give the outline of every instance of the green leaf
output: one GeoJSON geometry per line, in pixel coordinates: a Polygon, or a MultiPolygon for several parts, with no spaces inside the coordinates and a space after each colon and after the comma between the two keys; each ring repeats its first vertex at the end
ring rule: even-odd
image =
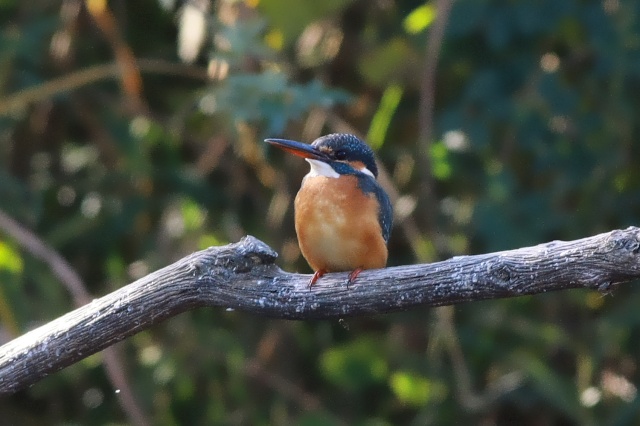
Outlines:
{"type": "Polygon", "coordinates": [[[236,74],[229,77],[224,84],[202,98],[212,97],[211,104],[215,106],[208,111],[219,113],[224,112],[233,115],[234,121],[255,122],[261,122],[265,124],[265,133],[271,135],[282,133],[289,120],[300,118],[303,113],[315,105],[325,108],[348,101],[350,97],[345,91],[327,88],[318,80],[313,80],[306,84],[293,84],[287,81],[287,77],[282,73],[268,71],[261,74],[236,74]]]}
{"type": "Polygon", "coordinates": [[[442,142],[438,142],[431,145],[430,155],[432,163],[432,174],[436,179],[441,180],[446,180],[451,177],[452,172],[452,168],[448,153],[447,147],[442,142]]]}
{"type": "Polygon", "coordinates": [[[403,88],[398,84],[390,84],[385,90],[381,98],[378,108],[372,120],[367,137],[367,141],[373,149],[379,149],[383,144],[392,118],[401,100],[403,92],[403,88]]]}
{"type": "Polygon", "coordinates": [[[410,34],[416,34],[423,31],[435,20],[436,14],[436,10],[434,6],[430,4],[425,4],[414,9],[403,21],[403,26],[406,32],[410,34]]]}
{"type": "Polygon", "coordinates": [[[204,221],[206,213],[199,205],[199,204],[189,199],[184,199],[181,203],[181,210],[182,216],[184,223],[185,229],[189,231],[193,231],[199,229],[202,225],[204,221]]]}
{"type": "Polygon", "coordinates": [[[0,240],[0,270],[4,270],[8,271],[12,273],[18,274],[23,272],[24,265],[23,260],[19,252],[5,242],[0,240]]]}
{"type": "Polygon", "coordinates": [[[407,67],[419,62],[418,57],[408,43],[405,38],[396,37],[381,45],[376,49],[370,53],[362,57],[359,66],[359,71],[371,84],[387,86],[389,80],[398,80],[407,73],[407,67]]]}
{"type": "Polygon", "coordinates": [[[388,368],[387,362],[380,351],[380,347],[373,339],[367,338],[362,338],[348,344],[331,348],[323,353],[321,359],[321,367],[328,380],[339,386],[354,390],[361,389],[371,384],[383,381],[387,374],[388,368]]]}
{"type": "Polygon", "coordinates": [[[306,1],[302,2],[283,0],[271,0],[269,1],[261,1],[258,5],[259,10],[267,17],[270,24],[280,30],[283,36],[285,46],[292,44],[308,25],[318,19],[324,17],[329,16],[345,7],[347,0],[328,0],[313,2],[306,1]]]}
{"type": "Polygon", "coordinates": [[[402,402],[408,405],[419,406],[423,406],[436,396],[439,400],[443,396],[446,390],[442,384],[433,382],[426,378],[411,372],[399,371],[392,374],[390,378],[390,386],[397,398],[402,402]]]}

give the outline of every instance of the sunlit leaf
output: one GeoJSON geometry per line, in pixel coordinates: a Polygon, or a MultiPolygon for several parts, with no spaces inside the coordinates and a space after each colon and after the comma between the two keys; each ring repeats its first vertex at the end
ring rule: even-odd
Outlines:
{"type": "Polygon", "coordinates": [[[295,42],[297,37],[301,34],[305,27],[317,19],[328,16],[344,7],[348,0],[332,0],[304,2],[293,2],[286,0],[264,0],[259,3],[258,8],[269,20],[271,25],[279,29],[283,36],[284,45],[287,46],[295,42]]]}
{"type": "Polygon", "coordinates": [[[220,246],[228,243],[223,241],[222,241],[214,235],[212,234],[203,234],[199,239],[198,244],[198,248],[202,250],[203,249],[214,246],[220,246]]]}
{"type": "Polygon", "coordinates": [[[9,245],[7,242],[0,240],[0,270],[4,270],[8,271],[12,273],[22,273],[24,265],[23,260],[19,252],[9,245]]]}
{"type": "Polygon", "coordinates": [[[405,31],[411,34],[416,34],[426,29],[434,20],[436,16],[436,8],[431,3],[417,7],[404,19],[403,24],[405,31]]]}
{"type": "Polygon", "coordinates": [[[184,224],[186,230],[191,231],[199,229],[203,223],[205,218],[206,214],[198,204],[192,200],[186,199],[181,201],[181,211],[184,224]]]}
{"type": "Polygon", "coordinates": [[[428,379],[417,374],[405,371],[399,371],[394,373],[390,377],[390,386],[397,398],[402,402],[409,405],[422,406],[428,403],[430,399],[434,397],[441,398],[444,390],[441,384],[435,383],[428,379]]]}
{"type": "Polygon", "coordinates": [[[284,43],[284,39],[283,35],[281,31],[277,29],[270,30],[265,36],[265,43],[271,48],[275,50],[282,50],[284,43]]]}
{"type": "Polygon", "coordinates": [[[384,142],[390,122],[402,98],[403,90],[401,86],[397,84],[392,84],[385,89],[376,112],[373,117],[367,136],[367,142],[375,149],[379,149],[384,142]]]}
{"type": "Polygon", "coordinates": [[[431,150],[430,155],[432,163],[432,173],[435,178],[441,180],[445,180],[450,177],[452,172],[452,168],[447,148],[442,142],[438,142],[431,145],[431,150]]]}

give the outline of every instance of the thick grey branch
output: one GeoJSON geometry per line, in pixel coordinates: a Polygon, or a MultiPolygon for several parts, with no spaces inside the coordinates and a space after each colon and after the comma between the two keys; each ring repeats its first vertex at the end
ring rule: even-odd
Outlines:
{"type": "Polygon", "coordinates": [[[608,292],[616,284],[640,278],[640,228],[632,227],[574,241],[556,241],[531,247],[483,255],[456,257],[442,262],[363,271],[349,288],[345,287],[346,273],[326,274],[310,291],[307,287],[309,276],[284,272],[274,264],[277,254],[266,245],[253,237],[247,237],[238,243],[197,252],[118,290],[69,313],[0,347],[0,394],[9,394],[32,384],[44,377],[167,318],[196,307],[223,307],[276,318],[297,319],[325,319],[386,313],[421,306],[439,306],[477,300],[519,296],[572,288],[587,288],[608,292]]]}

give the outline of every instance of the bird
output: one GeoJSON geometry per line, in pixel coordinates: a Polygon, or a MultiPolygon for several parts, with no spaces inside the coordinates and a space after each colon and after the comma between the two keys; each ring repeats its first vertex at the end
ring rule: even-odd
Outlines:
{"type": "Polygon", "coordinates": [[[309,289],[326,273],[350,271],[347,281],[347,287],[354,282],[362,270],[385,268],[388,257],[387,244],[390,236],[393,219],[392,205],[387,194],[377,182],[378,170],[372,149],[363,141],[352,134],[336,133],[323,136],[308,144],[286,139],[265,139],[268,144],[305,159],[310,164],[310,170],[303,180],[294,202],[294,212],[295,228],[301,253],[314,272],[308,284],[309,289]]]}

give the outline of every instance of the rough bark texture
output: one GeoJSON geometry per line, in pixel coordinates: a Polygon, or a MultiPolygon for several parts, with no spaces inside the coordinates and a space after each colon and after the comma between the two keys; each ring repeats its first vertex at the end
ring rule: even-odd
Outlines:
{"type": "Polygon", "coordinates": [[[262,242],[249,236],[238,243],[197,252],[118,290],[69,313],[0,347],[0,395],[9,394],[33,384],[42,378],[167,318],[193,308],[206,306],[227,308],[275,318],[296,319],[326,319],[387,313],[422,306],[439,306],[479,300],[519,296],[573,288],[587,288],[609,293],[613,285],[640,278],[640,228],[632,227],[574,241],[556,241],[532,247],[481,255],[456,257],[442,262],[363,271],[349,288],[345,287],[346,273],[326,274],[310,291],[307,286],[309,276],[284,272],[275,265],[276,253],[262,242]]]}

